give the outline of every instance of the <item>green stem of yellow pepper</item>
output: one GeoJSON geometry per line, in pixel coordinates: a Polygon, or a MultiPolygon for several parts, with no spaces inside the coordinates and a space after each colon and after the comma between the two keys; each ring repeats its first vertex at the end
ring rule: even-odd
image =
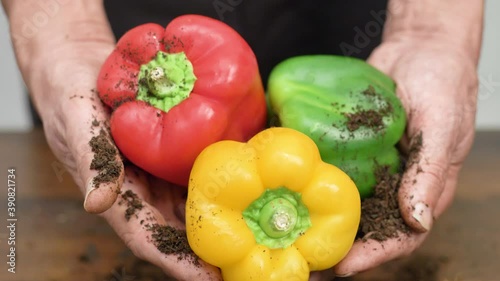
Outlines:
{"type": "Polygon", "coordinates": [[[278,199],[274,199],[267,203],[261,210],[261,216],[259,221],[259,225],[264,232],[271,238],[280,238],[286,236],[295,227],[297,220],[297,211],[293,205],[287,200],[279,198],[278,199]]]}
{"type": "Polygon", "coordinates": [[[276,189],[268,189],[258,198],[249,205],[243,212],[243,216],[248,226],[253,233],[257,242],[272,249],[277,248],[284,248],[294,243],[297,238],[311,226],[311,223],[308,208],[301,202],[301,194],[290,190],[285,187],[281,187],[276,189]]]}

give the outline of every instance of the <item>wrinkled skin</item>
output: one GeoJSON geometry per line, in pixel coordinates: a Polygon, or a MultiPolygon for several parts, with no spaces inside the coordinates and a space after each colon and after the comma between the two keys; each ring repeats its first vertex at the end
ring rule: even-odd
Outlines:
{"type": "MultiPolygon", "coordinates": [[[[102,185],[94,190],[90,183],[97,172],[88,169],[93,157],[88,142],[95,135],[91,133],[91,125],[93,118],[100,121],[108,120],[108,110],[100,102],[96,93],[92,92],[100,66],[113,47],[113,40],[98,41],[92,42],[78,43],[76,47],[70,44],[53,52],[57,57],[57,67],[45,70],[40,87],[41,92],[33,93],[43,121],[46,137],[53,152],[66,167],[86,195],[84,207],[88,212],[101,214],[136,256],[150,262],[163,269],[166,274],[180,280],[200,280],[198,276],[205,276],[204,280],[220,280],[218,269],[208,265],[197,267],[184,260],[178,260],[176,256],[161,254],[148,239],[150,233],[139,224],[149,210],[154,216],[157,222],[162,225],[170,225],[177,228],[184,228],[182,215],[178,210],[183,208],[186,189],[178,186],[164,186],[168,184],[150,176],[136,168],[127,168],[116,182],[102,185]],[[139,219],[131,218],[128,223],[124,217],[126,204],[118,205],[116,189],[123,192],[131,190],[143,199],[145,207],[139,212],[139,219]]],[[[98,128],[92,129],[97,134],[98,128]]]]}
{"type": "Polygon", "coordinates": [[[184,206],[186,198],[187,190],[182,187],[173,185],[162,180],[151,176],[147,174],[135,167],[127,167],[125,170],[125,179],[122,189],[123,191],[130,190],[136,194],[142,200],[144,207],[140,211],[136,211],[137,217],[132,216],[128,222],[124,223],[124,215],[126,208],[126,203],[120,206],[116,204],[107,211],[102,214],[127,245],[137,257],[144,259],[161,268],[168,275],[178,280],[221,280],[220,277],[219,269],[201,262],[202,267],[194,266],[189,259],[183,259],[179,260],[177,256],[173,255],[165,255],[158,251],[155,246],[146,238],[151,236],[151,232],[141,225],[140,221],[147,218],[154,217],[154,221],[148,221],[148,223],[157,223],[161,225],[169,225],[178,229],[184,229],[184,206]]]}
{"type": "Polygon", "coordinates": [[[381,243],[371,240],[367,243],[356,242],[347,257],[332,270],[316,275],[314,280],[330,280],[334,273],[338,276],[350,276],[374,267],[390,260],[410,254],[424,241],[435,219],[439,217],[452,202],[457,184],[458,174],[473,142],[478,84],[475,63],[452,46],[421,44],[414,42],[393,42],[381,44],[367,61],[395,79],[398,85],[397,93],[404,105],[408,116],[408,127],[400,144],[401,150],[407,153],[413,136],[422,133],[423,146],[420,152],[418,165],[414,165],[404,174],[399,194],[400,207],[405,221],[415,230],[408,236],[403,235],[401,240],[393,239],[381,243]],[[418,167],[423,170],[417,173],[418,167]]]}
{"type": "Polygon", "coordinates": [[[380,47],[372,56],[369,61],[393,77],[399,84],[398,94],[402,100],[409,116],[408,129],[401,144],[403,151],[408,151],[412,136],[422,132],[423,144],[418,163],[405,173],[399,195],[400,207],[406,222],[417,231],[401,241],[391,240],[384,243],[384,247],[378,243],[371,242],[366,249],[377,248],[377,251],[367,251],[359,243],[352,249],[350,255],[335,269],[339,274],[362,271],[394,258],[409,254],[423,242],[435,219],[439,217],[452,202],[457,184],[458,174],[473,142],[477,92],[476,66],[461,54],[443,46],[434,48],[418,48],[394,44],[380,47]],[[391,52],[391,48],[401,55],[392,61],[384,61],[385,52],[391,52]],[[419,201],[428,206],[420,209],[419,201]],[[368,254],[370,259],[359,259],[368,254]],[[418,166],[424,171],[417,173],[418,166]],[[417,215],[422,210],[422,216],[417,215]],[[416,209],[412,213],[413,205],[416,209]]]}

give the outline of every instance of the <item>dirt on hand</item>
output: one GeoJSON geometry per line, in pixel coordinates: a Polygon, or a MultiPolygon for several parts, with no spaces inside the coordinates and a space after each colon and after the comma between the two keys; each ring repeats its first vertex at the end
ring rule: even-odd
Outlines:
{"type": "Polygon", "coordinates": [[[127,205],[127,208],[125,212],[125,218],[128,222],[129,221],[131,217],[135,215],[137,219],[138,217],[136,213],[141,210],[142,210],[144,206],[142,202],[138,196],[130,190],[125,191],[127,192],[122,193],[120,198],[121,198],[118,204],[120,205],[125,204],[127,205]]]}
{"type": "Polygon", "coordinates": [[[139,225],[151,233],[149,239],[161,253],[168,255],[176,255],[179,260],[187,260],[196,266],[201,266],[198,258],[191,249],[187,239],[186,231],[175,228],[171,226],[158,224],[157,221],[149,211],[144,214],[143,213],[140,219],[140,213],[145,207],[145,206],[141,198],[131,190],[127,190],[121,194],[118,204],[121,205],[126,204],[126,209],[124,215],[125,219],[129,222],[132,217],[139,219],[139,225]]]}
{"type": "Polygon", "coordinates": [[[186,232],[182,230],[177,229],[170,226],[164,226],[157,224],[152,224],[147,228],[152,232],[151,237],[152,241],[160,252],[168,255],[173,254],[177,255],[179,260],[187,260],[191,262],[197,266],[201,266],[198,257],[194,253],[190,247],[187,239],[186,232]]]}
{"type": "Polygon", "coordinates": [[[90,165],[90,169],[98,171],[98,175],[94,178],[94,182],[95,188],[98,188],[101,183],[106,183],[113,182],[117,180],[121,172],[121,166],[118,160],[118,150],[111,144],[109,139],[108,134],[104,129],[99,130],[99,135],[92,137],[89,143],[91,148],[94,153],[94,157],[90,165]]]}
{"type": "MultiPolygon", "coordinates": [[[[402,217],[399,206],[398,193],[401,184],[401,180],[403,173],[414,165],[419,165],[420,153],[423,144],[421,131],[412,138],[407,161],[403,161],[405,164],[400,173],[391,174],[388,166],[379,166],[375,172],[376,178],[376,183],[373,196],[365,199],[362,202],[361,219],[357,237],[365,241],[369,239],[373,239],[381,242],[391,238],[397,238],[401,235],[409,235],[411,230],[402,217]]],[[[415,179],[412,184],[416,183],[415,179]]]]}
{"type": "Polygon", "coordinates": [[[358,236],[364,241],[371,239],[378,241],[384,241],[390,238],[396,238],[403,234],[410,234],[410,229],[406,224],[403,219],[400,212],[397,193],[399,188],[401,176],[398,174],[391,174],[388,166],[380,166],[376,171],[376,177],[377,183],[374,189],[374,195],[362,201],[361,219],[358,236]]]}

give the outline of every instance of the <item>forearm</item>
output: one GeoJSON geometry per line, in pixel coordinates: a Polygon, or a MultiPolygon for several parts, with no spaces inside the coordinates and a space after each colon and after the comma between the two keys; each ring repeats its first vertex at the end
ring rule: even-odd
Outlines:
{"type": "Polygon", "coordinates": [[[482,36],[483,20],[484,0],[390,0],[389,3],[387,20],[384,32],[384,41],[394,41],[410,39],[429,40],[446,45],[457,47],[458,50],[471,59],[473,63],[477,64],[481,46],[482,36]]]}
{"type": "Polygon", "coordinates": [[[114,41],[103,6],[102,0],[53,0],[49,1],[29,0],[1,0],[9,20],[11,37],[19,67],[28,86],[31,81],[31,73],[39,71],[48,60],[57,58],[58,53],[67,46],[76,42],[83,43],[87,41],[114,41]]]}

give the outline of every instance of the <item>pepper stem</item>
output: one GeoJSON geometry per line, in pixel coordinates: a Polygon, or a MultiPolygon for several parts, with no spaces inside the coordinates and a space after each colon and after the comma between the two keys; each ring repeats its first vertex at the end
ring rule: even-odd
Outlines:
{"type": "Polygon", "coordinates": [[[280,238],[287,235],[294,228],[297,221],[297,211],[295,208],[288,200],[280,198],[272,200],[265,205],[261,210],[261,214],[259,224],[261,228],[269,237],[276,238],[280,238]]]}
{"type": "Polygon", "coordinates": [[[196,79],[191,62],[187,58],[184,52],[170,54],[159,51],[154,59],[147,63],[141,66],[139,76],[137,99],[144,101],[161,110],[168,112],[170,109],[189,97],[194,85],[196,79]]]}
{"type": "Polygon", "coordinates": [[[163,70],[164,69],[160,67],[156,67],[151,71],[151,75],[150,76],[152,81],[156,81],[155,82],[161,79],[161,78],[165,78],[165,74],[163,70]]]}
{"type": "Polygon", "coordinates": [[[290,190],[285,187],[280,187],[275,189],[268,189],[258,198],[247,207],[243,212],[243,216],[249,228],[253,233],[257,242],[270,248],[284,248],[290,245],[303,233],[311,226],[310,216],[307,207],[301,202],[301,194],[290,190]]]}

